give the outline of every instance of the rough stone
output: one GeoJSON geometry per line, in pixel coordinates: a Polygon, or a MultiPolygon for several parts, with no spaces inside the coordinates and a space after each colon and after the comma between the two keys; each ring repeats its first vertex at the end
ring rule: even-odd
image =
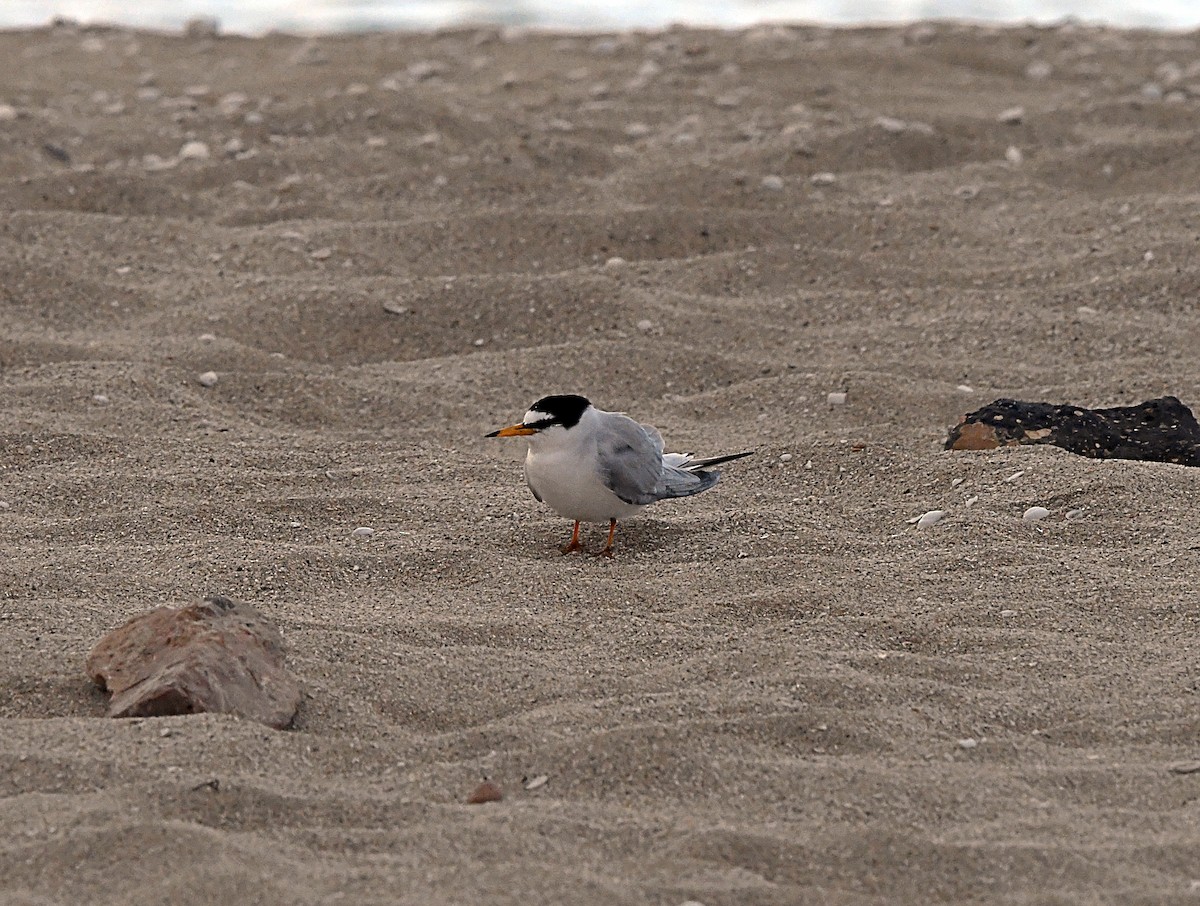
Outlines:
{"type": "Polygon", "coordinates": [[[91,651],[85,668],[93,681],[112,694],[108,715],[115,718],[164,716],[208,712],[233,713],[282,730],[290,725],[302,699],[298,682],[285,667],[282,638],[271,622],[249,605],[215,595],[200,603],[179,608],[161,607],[140,615],[104,636],[91,651]]]}
{"type": "Polygon", "coordinates": [[[944,448],[952,450],[978,450],[1025,444],[1052,444],[1079,455],[1102,459],[1112,458],[1175,463],[1200,467],[1200,426],[1190,409],[1172,396],[1147,401],[1135,406],[1092,410],[1075,406],[1001,399],[964,416],[950,431],[944,448]]]}

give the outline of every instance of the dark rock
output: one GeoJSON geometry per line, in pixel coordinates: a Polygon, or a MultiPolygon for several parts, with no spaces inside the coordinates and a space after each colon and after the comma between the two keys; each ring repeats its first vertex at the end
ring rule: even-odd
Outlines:
{"type": "Polygon", "coordinates": [[[1136,406],[1093,410],[1073,406],[1000,399],[963,417],[950,431],[944,448],[956,450],[977,450],[1024,444],[1053,444],[1076,454],[1090,457],[1169,462],[1200,467],[1200,426],[1192,412],[1175,397],[1169,396],[1144,402],[1136,406]]]}
{"type": "Polygon", "coordinates": [[[479,785],[467,800],[467,804],[482,804],[492,802],[502,801],[503,795],[501,790],[498,785],[490,781],[485,780],[479,785]]]}
{"type": "Polygon", "coordinates": [[[106,635],[95,646],[87,659],[87,672],[94,682],[113,693],[108,715],[112,717],[147,717],[209,712],[232,713],[281,729],[289,726],[302,699],[299,684],[284,666],[283,641],[274,626],[251,606],[215,595],[198,604],[177,608],[162,607],[142,614],[106,635]]]}

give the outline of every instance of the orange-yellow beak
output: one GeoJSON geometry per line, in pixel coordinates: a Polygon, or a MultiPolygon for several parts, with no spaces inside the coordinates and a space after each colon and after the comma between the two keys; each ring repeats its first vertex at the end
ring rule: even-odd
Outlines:
{"type": "Polygon", "coordinates": [[[498,430],[485,435],[487,437],[510,437],[531,435],[537,433],[537,429],[532,428],[521,424],[516,424],[498,430]]]}

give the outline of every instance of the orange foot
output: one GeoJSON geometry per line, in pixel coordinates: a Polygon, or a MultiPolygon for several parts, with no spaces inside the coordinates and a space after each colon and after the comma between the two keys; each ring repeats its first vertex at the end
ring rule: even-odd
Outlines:
{"type": "Polygon", "coordinates": [[[606,546],[595,556],[610,559],[614,557],[613,543],[617,521],[615,518],[610,521],[610,527],[606,546]]]}
{"type": "Polygon", "coordinates": [[[573,534],[571,540],[564,546],[560,549],[562,554],[583,550],[583,547],[579,540],[580,528],[580,523],[577,519],[574,524],[573,534]]]}

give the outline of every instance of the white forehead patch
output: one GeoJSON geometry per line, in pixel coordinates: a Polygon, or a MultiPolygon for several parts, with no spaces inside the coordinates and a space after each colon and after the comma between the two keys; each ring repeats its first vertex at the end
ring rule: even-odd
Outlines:
{"type": "Polygon", "coordinates": [[[528,425],[543,421],[549,417],[547,414],[531,408],[525,415],[521,424],[528,425]]]}

